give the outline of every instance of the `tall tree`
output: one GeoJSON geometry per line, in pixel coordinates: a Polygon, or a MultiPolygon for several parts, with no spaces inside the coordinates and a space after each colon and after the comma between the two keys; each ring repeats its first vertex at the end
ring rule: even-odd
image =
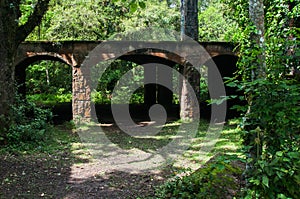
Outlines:
{"type": "MultiPolygon", "coordinates": [[[[251,33],[250,39],[252,43],[252,45],[256,46],[257,50],[256,51],[256,58],[254,62],[253,60],[253,64],[251,74],[251,80],[253,81],[262,79],[263,80],[265,79],[266,75],[266,66],[265,43],[265,26],[264,19],[265,21],[264,14],[264,5],[263,0],[249,0],[249,17],[253,25],[254,25],[255,31],[251,33]]],[[[258,143],[261,141],[258,141],[257,148],[253,147],[248,152],[248,157],[252,158],[256,161],[260,157],[262,150],[262,144],[258,143]]],[[[250,144],[253,140],[253,136],[248,136],[245,140],[245,144],[250,144]]],[[[251,164],[247,163],[247,169],[252,168],[254,162],[249,163],[251,164]]],[[[247,114],[250,114],[251,110],[251,106],[249,106],[248,109],[247,114]]],[[[250,102],[249,104],[253,103],[254,102],[250,102]]],[[[257,99],[253,99],[251,100],[255,100],[257,99]]]]}
{"type": "Polygon", "coordinates": [[[265,51],[264,53],[265,45],[265,40],[264,36],[265,32],[264,15],[264,5],[263,0],[249,0],[249,13],[250,19],[254,25],[256,29],[256,33],[252,34],[252,39],[257,46],[261,49],[260,53],[258,54],[257,65],[255,69],[255,71],[253,71],[253,78],[264,78],[266,74],[265,51]]]}
{"type": "Polygon", "coordinates": [[[296,198],[299,194],[299,178],[300,174],[299,161],[300,157],[299,146],[300,109],[299,104],[300,100],[299,93],[299,82],[290,76],[290,69],[293,67],[299,67],[299,59],[297,59],[299,42],[299,34],[297,34],[297,24],[293,25],[293,21],[299,20],[299,12],[300,0],[230,0],[233,12],[240,25],[241,31],[238,42],[239,46],[240,59],[238,64],[241,81],[233,80],[238,83],[237,87],[244,90],[244,95],[248,103],[244,110],[248,110],[246,115],[243,119],[243,125],[242,138],[247,160],[247,169],[245,173],[247,184],[246,192],[247,196],[244,198],[296,198]],[[294,154],[290,157],[288,154],[294,154]]]}
{"type": "Polygon", "coordinates": [[[13,102],[15,90],[14,85],[15,78],[14,77],[14,71],[15,69],[13,64],[17,49],[20,43],[26,39],[26,38],[31,32],[41,21],[43,16],[47,10],[48,6],[50,0],[38,0],[34,6],[30,14],[22,12],[22,5],[27,1],[17,0],[1,0],[0,3],[0,70],[0,115],[2,119],[0,121],[2,123],[6,120],[6,124],[0,124],[2,128],[9,124],[9,120],[8,119],[10,110],[10,106],[13,102]],[[26,19],[23,23],[19,20],[26,15],[26,19]]]}
{"type": "MultiPolygon", "coordinates": [[[[183,79],[182,86],[180,104],[180,113],[181,119],[186,120],[191,120],[195,119],[199,116],[199,112],[197,112],[199,104],[198,102],[192,99],[191,92],[195,92],[196,96],[199,97],[200,95],[200,78],[199,74],[194,67],[188,64],[183,67],[183,75],[185,78],[183,79]],[[193,91],[188,90],[188,82],[192,85],[193,91]]],[[[198,39],[198,0],[181,0],[181,38],[184,39],[184,35],[188,36],[197,41],[198,39]]]]}

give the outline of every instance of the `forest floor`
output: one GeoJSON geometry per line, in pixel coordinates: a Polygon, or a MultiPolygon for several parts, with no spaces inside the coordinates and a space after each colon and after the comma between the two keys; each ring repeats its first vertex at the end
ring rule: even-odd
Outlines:
{"type": "MultiPolygon", "coordinates": [[[[118,169],[116,165],[124,160],[115,159],[107,161],[106,157],[100,158],[95,158],[85,145],[83,145],[77,132],[64,126],[59,126],[54,128],[52,141],[46,144],[34,149],[20,151],[12,150],[3,150],[0,154],[0,198],[61,198],[65,199],[90,198],[155,198],[155,190],[162,184],[187,168],[193,168],[194,165],[200,166],[204,164],[197,161],[199,148],[197,139],[187,151],[185,157],[189,159],[188,163],[184,163],[184,168],[168,162],[153,169],[144,170],[138,169],[118,169]]],[[[165,145],[170,136],[178,129],[178,122],[173,122],[171,126],[165,127],[157,138],[138,139],[124,134],[120,129],[113,124],[107,125],[103,128],[107,137],[125,151],[131,151],[137,148],[142,151],[153,151],[153,147],[159,147],[165,145]]],[[[222,134],[218,139],[215,149],[211,152],[210,156],[219,152],[231,154],[235,152],[240,142],[234,127],[225,128],[222,134]]],[[[204,124],[199,130],[207,128],[207,124],[204,124]]],[[[236,176],[232,176],[235,180],[240,181],[236,176]]],[[[126,164],[130,168],[130,164],[127,160],[126,164]]],[[[241,163],[240,167],[244,167],[241,163]]]]}

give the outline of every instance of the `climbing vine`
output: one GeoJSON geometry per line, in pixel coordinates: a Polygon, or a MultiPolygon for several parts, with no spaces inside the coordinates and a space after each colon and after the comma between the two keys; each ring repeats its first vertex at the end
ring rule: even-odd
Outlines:
{"type": "Polygon", "coordinates": [[[242,124],[244,149],[247,156],[247,167],[245,175],[247,182],[245,193],[245,198],[297,198],[300,194],[299,185],[300,187],[300,124],[300,83],[298,77],[300,52],[298,48],[300,36],[299,31],[299,16],[300,0],[282,0],[264,1],[265,46],[261,46],[253,39],[253,35],[258,33],[257,27],[252,22],[249,15],[249,2],[246,0],[237,0],[239,1],[226,0],[230,5],[234,14],[233,17],[238,20],[240,28],[235,38],[239,45],[240,59],[238,64],[239,68],[236,79],[232,80],[229,85],[234,86],[243,91],[247,104],[244,108],[245,113],[242,124]],[[265,56],[265,76],[259,78],[255,75],[261,63],[260,56],[263,52],[265,56]]]}

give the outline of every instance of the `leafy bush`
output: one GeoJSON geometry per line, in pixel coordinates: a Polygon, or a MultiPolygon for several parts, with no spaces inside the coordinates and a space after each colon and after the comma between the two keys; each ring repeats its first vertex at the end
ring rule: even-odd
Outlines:
{"type": "Polygon", "coordinates": [[[49,110],[44,109],[37,107],[34,103],[26,101],[25,99],[22,99],[18,96],[17,96],[14,104],[11,108],[11,119],[12,123],[6,130],[5,128],[5,133],[2,137],[7,145],[15,148],[19,147],[23,147],[26,145],[38,146],[48,137],[46,131],[49,125],[49,121],[51,120],[52,114],[49,110]]]}
{"type": "Polygon", "coordinates": [[[28,101],[33,102],[37,104],[44,105],[54,105],[60,103],[64,103],[71,102],[72,100],[72,94],[62,94],[58,95],[42,93],[42,94],[27,95],[26,97],[28,101]]]}
{"type": "Polygon", "coordinates": [[[299,97],[300,88],[298,84],[290,80],[279,80],[275,81],[271,80],[258,80],[248,84],[252,88],[250,92],[253,99],[251,109],[244,124],[244,142],[246,151],[249,155],[248,162],[251,167],[247,172],[249,179],[248,196],[263,198],[297,198],[300,194],[300,129],[300,95],[299,97]]]}
{"type": "Polygon", "coordinates": [[[264,27],[265,31],[264,38],[260,38],[260,45],[255,38],[260,33],[254,24],[249,17],[249,8],[251,1],[243,0],[224,0],[231,5],[234,16],[239,23],[240,27],[237,35],[239,46],[240,59],[238,64],[239,68],[239,80],[237,85],[244,93],[248,104],[245,108],[246,112],[242,126],[244,131],[243,136],[243,142],[248,165],[246,170],[247,186],[245,190],[245,198],[299,198],[300,192],[300,172],[299,168],[300,156],[300,139],[299,134],[300,130],[300,98],[299,94],[300,88],[295,76],[291,75],[294,71],[299,71],[299,36],[298,26],[299,18],[299,1],[282,0],[264,1],[264,15],[256,15],[257,18],[264,17],[264,27]]]}
{"type": "Polygon", "coordinates": [[[241,177],[242,171],[238,163],[236,162],[234,163],[228,160],[224,160],[224,156],[220,156],[220,157],[210,162],[203,167],[191,174],[183,177],[177,177],[173,180],[166,183],[157,190],[157,198],[218,198],[225,198],[227,195],[232,197],[237,194],[240,187],[239,180],[237,180],[241,177]]]}
{"type": "Polygon", "coordinates": [[[91,95],[92,101],[96,104],[109,104],[110,102],[110,96],[109,92],[106,91],[105,93],[100,91],[94,91],[94,93],[93,91],[91,95]]]}

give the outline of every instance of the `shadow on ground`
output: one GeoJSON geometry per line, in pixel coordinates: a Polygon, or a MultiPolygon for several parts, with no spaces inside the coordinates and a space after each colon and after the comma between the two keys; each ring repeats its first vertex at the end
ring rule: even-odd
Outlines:
{"type": "Polygon", "coordinates": [[[118,171],[98,172],[91,167],[84,165],[89,165],[91,160],[74,153],[67,145],[64,149],[49,153],[25,154],[16,154],[6,153],[0,155],[0,199],[15,198],[59,198],[70,199],[103,198],[142,198],[154,196],[155,191],[154,187],[163,183],[164,180],[167,175],[165,171],[153,173],[140,173],[136,174],[118,171]]]}

